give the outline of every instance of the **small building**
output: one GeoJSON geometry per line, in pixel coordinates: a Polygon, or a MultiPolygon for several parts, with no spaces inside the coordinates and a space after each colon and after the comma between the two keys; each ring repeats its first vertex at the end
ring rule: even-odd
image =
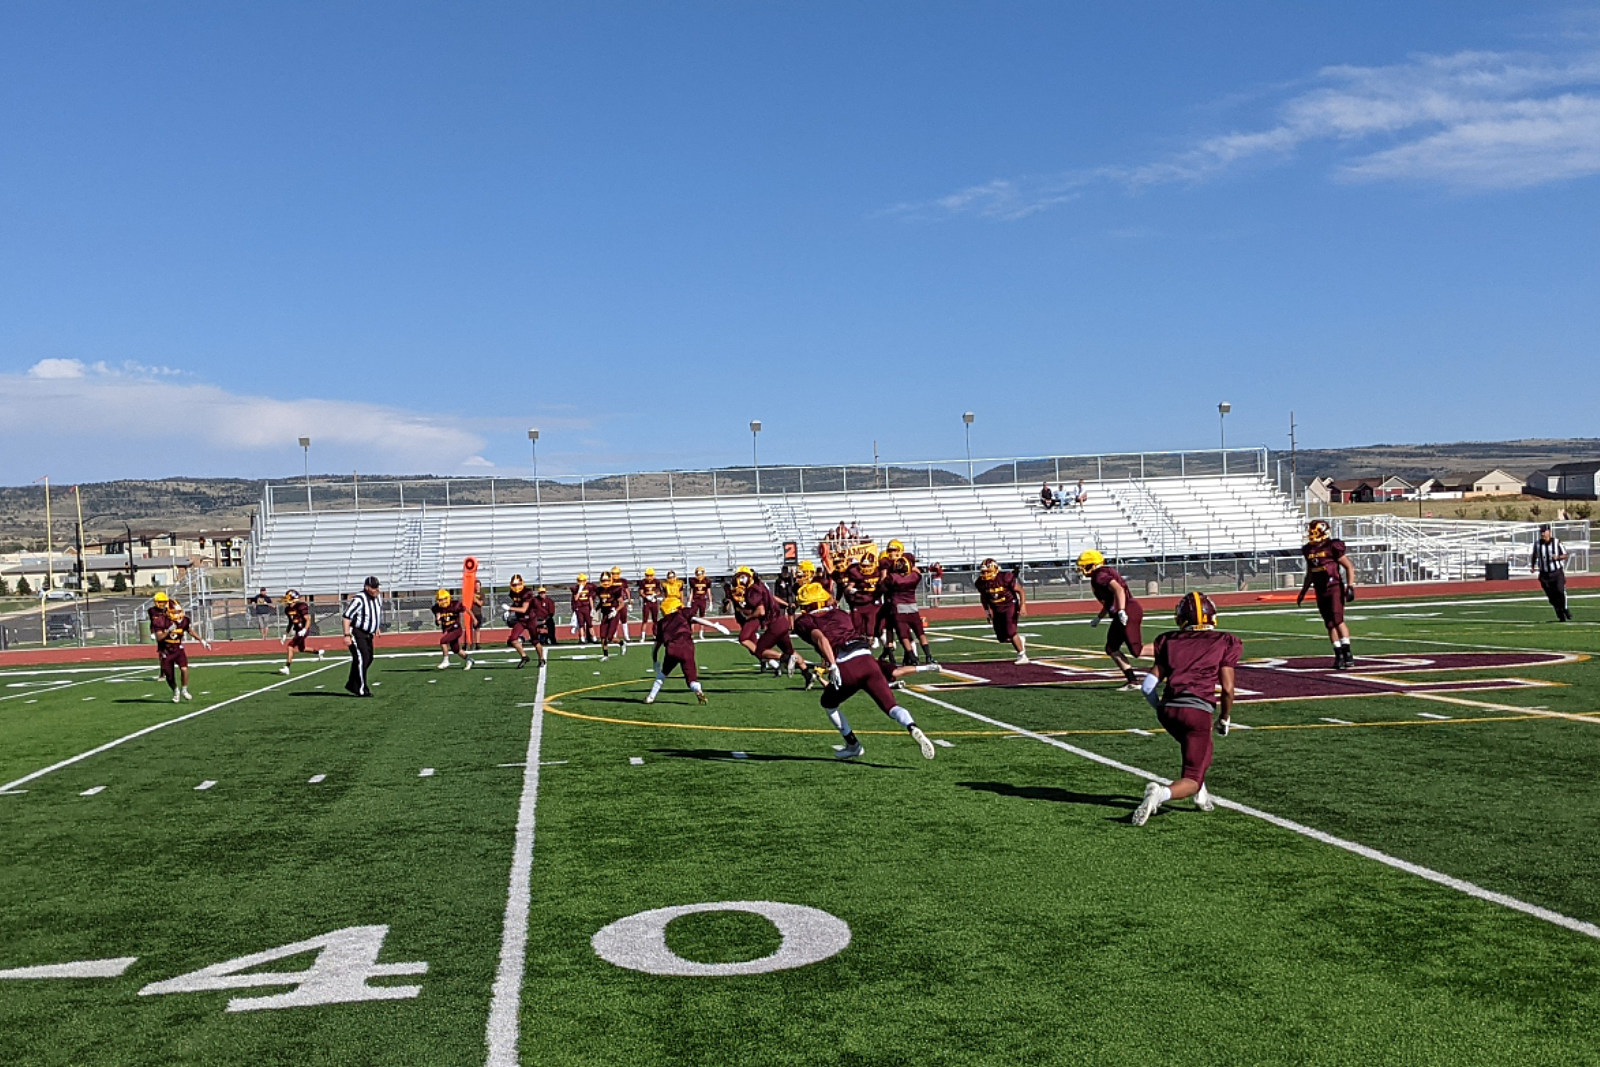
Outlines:
{"type": "Polygon", "coordinates": [[[1600,461],[1588,461],[1558,464],[1544,470],[1534,472],[1528,479],[1528,488],[1539,495],[1561,499],[1597,499],[1600,495],[1600,461]]]}
{"type": "Polygon", "coordinates": [[[1462,496],[1517,496],[1522,494],[1526,483],[1524,479],[1510,472],[1498,468],[1492,469],[1449,473],[1441,477],[1442,489],[1447,492],[1458,493],[1462,496]]]}
{"type": "Polygon", "coordinates": [[[1389,476],[1384,478],[1374,490],[1374,499],[1381,501],[1388,501],[1406,499],[1414,499],[1416,494],[1416,487],[1404,479],[1394,476],[1389,476]]]}
{"type": "Polygon", "coordinates": [[[1330,503],[1360,503],[1371,502],[1377,499],[1377,487],[1370,480],[1360,479],[1336,480],[1329,483],[1330,503]]]}

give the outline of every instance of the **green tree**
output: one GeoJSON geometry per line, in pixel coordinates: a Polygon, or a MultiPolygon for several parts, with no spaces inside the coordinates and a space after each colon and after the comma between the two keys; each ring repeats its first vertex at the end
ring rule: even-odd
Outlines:
{"type": "Polygon", "coordinates": [[[87,581],[87,591],[90,593],[99,593],[103,592],[103,587],[100,578],[98,574],[89,574],[87,581]]]}
{"type": "Polygon", "coordinates": [[[1571,504],[1567,509],[1570,515],[1577,519],[1587,519],[1591,516],[1592,510],[1592,505],[1586,502],[1571,504]]]}
{"type": "Polygon", "coordinates": [[[31,586],[25,576],[18,578],[17,587],[17,594],[20,596],[26,596],[31,595],[32,591],[31,586]]]}
{"type": "Polygon", "coordinates": [[[127,591],[127,582],[125,574],[118,572],[112,576],[112,591],[122,593],[127,591]]]}
{"type": "Polygon", "coordinates": [[[0,598],[9,594],[9,588],[7,582],[2,578],[0,578],[0,598]]]}

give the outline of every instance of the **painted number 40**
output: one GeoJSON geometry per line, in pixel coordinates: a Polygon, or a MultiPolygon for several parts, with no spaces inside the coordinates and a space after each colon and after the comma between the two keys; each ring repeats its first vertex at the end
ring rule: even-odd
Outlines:
{"type": "Polygon", "coordinates": [[[300,1007],[377,1000],[398,1000],[418,997],[420,985],[368,985],[370,978],[424,974],[429,966],[424,961],[378,964],[388,927],[384,925],[346,927],[317,937],[223,962],[142,987],[140,996],[288,986],[293,990],[263,996],[235,997],[228,1002],[228,1012],[300,1007]],[[318,953],[308,968],[297,971],[253,971],[254,968],[314,951],[318,953]]]}

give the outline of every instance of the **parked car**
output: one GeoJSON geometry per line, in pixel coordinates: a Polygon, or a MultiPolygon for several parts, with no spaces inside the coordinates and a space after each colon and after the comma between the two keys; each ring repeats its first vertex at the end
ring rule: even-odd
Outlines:
{"type": "Polygon", "coordinates": [[[51,589],[46,591],[42,595],[43,599],[47,601],[76,601],[77,595],[74,591],[66,589],[51,589]]]}
{"type": "Polygon", "coordinates": [[[46,634],[47,640],[76,640],[79,635],[77,618],[74,614],[63,612],[46,615],[46,634]]]}

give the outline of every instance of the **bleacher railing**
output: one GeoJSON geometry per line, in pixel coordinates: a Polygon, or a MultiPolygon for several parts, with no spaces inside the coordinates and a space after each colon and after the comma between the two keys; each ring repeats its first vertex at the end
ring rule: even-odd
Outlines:
{"type": "Polygon", "coordinates": [[[441,507],[522,505],[788,495],[951,487],[1038,486],[1043,482],[1070,488],[1077,482],[1174,477],[1267,476],[1268,456],[1265,447],[1220,450],[1151,452],[895,462],[860,465],[763,466],[533,477],[362,479],[313,478],[305,481],[265,485],[260,516],[268,520],[276,513],[339,512],[441,507]]]}

